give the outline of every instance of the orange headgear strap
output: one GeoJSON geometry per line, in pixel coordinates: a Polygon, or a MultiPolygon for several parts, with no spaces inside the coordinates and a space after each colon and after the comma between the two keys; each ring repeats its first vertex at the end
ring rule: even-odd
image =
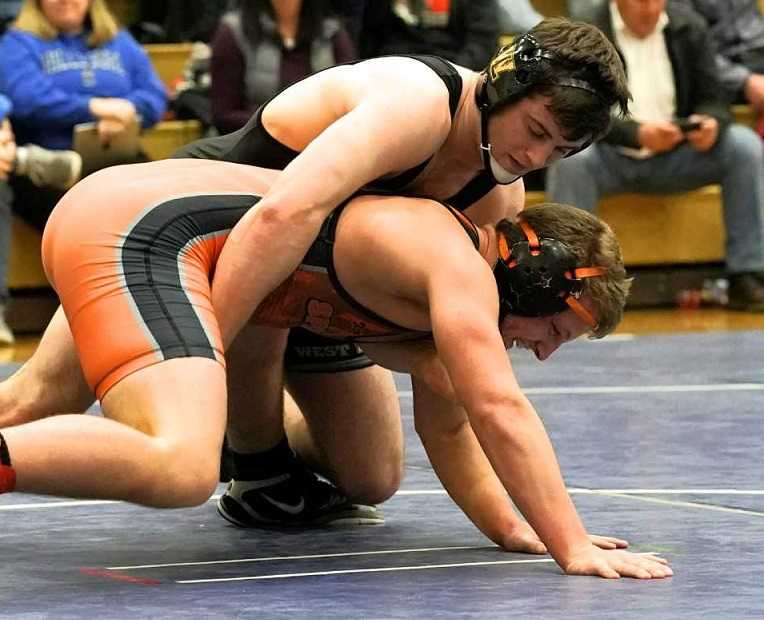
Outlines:
{"type": "MultiPolygon", "coordinates": [[[[568,295],[565,300],[569,307],[588,325],[593,329],[597,327],[597,322],[593,316],[581,303],[577,298],[572,295],[568,295]]],[[[605,271],[603,267],[584,267],[574,269],[573,272],[566,272],[565,276],[570,279],[580,279],[590,277],[595,277],[604,275],[605,271]]]]}
{"type": "MultiPolygon", "coordinates": [[[[597,322],[593,316],[577,298],[580,293],[565,293],[561,292],[560,296],[564,295],[564,301],[589,327],[596,328],[597,322]]],[[[541,244],[538,236],[529,223],[520,218],[518,224],[525,236],[528,244],[529,251],[532,256],[538,256],[542,253],[541,244]]],[[[605,272],[604,268],[596,266],[571,269],[564,272],[564,277],[570,280],[578,280],[591,277],[603,276],[605,272]]],[[[509,269],[517,265],[517,261],[511,257],[511,251],[505,234],[498,234],[498,253],[501,259],[509,269]]]]}
{"type": "Polygon", "coordinates": [[[565,301],[568,305],[587,325],[593,329],[597,328],[597,322],[591,313],[583,306],[579,300],[571,295],[568,295],[565,299],[565,301]]]}
{"type": "Polygon", "coordinates": [[[527,222],[520,218],[519,225],[523,231],[527,239],[532,255],[538,255],[540,252],[540,243],[537,235],[531,226],[527,222]]]}
{"type": "Polygon", "coordinates": [[[500,234],[497,236],[498,244],[498,252],[500,257],[505,263],[509,262],[510,256],[510,250],[508,245],[507,240],[504,234],[500,234]]]}

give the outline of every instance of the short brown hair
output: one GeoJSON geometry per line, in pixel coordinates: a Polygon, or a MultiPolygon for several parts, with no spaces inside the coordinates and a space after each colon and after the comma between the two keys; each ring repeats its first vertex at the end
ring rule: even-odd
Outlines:
{"type": "MultiPolygon", "coordinates": [[[[97,47],[106,43],[116,37],[119,30],[119,26],[115,18],[109,9],[106,0],[91,0],[86,17],[86,24],[90,31],[88,39],[88,44],[93,47],[97,47]]],[[[59,32],[50,22],[43,13],[38,0],[24,0],[18,16],[11,26],[15,28],[32,34],[44,39],[52,39],[57,37],[59,32]]]]}
{"type": "MultiPolygon", "coordinates": [[[[584,279],[583,294],[591,300],[597,324],[590,334],[590,338],[601,338],[612,332],[621,320],[632,279],[627,277],[618,240],[610,227],[596,215],[572,206],[554,203],[543,203],[520,211],[519,218],[527,222],[539,236],[556,239],[563,242],[573,250],[581,267],[596,266],[602,267],[605,272],[603,276],[584,279]]],[[[508,228],[517,226],[503,219],[496,227],[497,231],[506,232],[508,228]]]]}
{"type": "MultiPolygon", "coordinates": [[[[539,94],[550,98],[549,108],[562,129],[565,138],[574,141],[587,138],[593,141],[603,136],[609,129],[614,107],[621,116],[627,114],[630,95],[624,66],[622,60],[613,44],[596,26],[583,22],[575,22],[560,18],[550,18],[542,21],[529,31],[540,47],[555,58],[556,62],[548,63],[540,84],[531,87],[521,95],[525,97],[539,94]],[[555,84],[562,78],[576,78],[587,82],[596,90],[596,94],[584,89],[555,84]]],[[[488,70],[509,48],[501,48],[489,63],[488,70]]]]}

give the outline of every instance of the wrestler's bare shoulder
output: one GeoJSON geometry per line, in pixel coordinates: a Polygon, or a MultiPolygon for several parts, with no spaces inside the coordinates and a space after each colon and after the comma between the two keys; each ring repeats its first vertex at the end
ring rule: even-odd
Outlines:
{"type": "Polygon", "coordinates": [[[351,241],[347,251],[365,254],[371,246],[392,247],[405,247],[407,252],[413,252],[427,245],[422,239],[422,231],[426,229],[428,238],[438,238],[438,247],[453,247],[463,241],[466,248],[471,243],[464,231],[464,227],[451,210],[442,203],[433,199],[392,196],[362,196],[352,200],[344,210],[338,226],[337,243],[345,251],[347,241],[351,241]]]}
{"type": "MultiPolygon", "coordinates": [[[[350,64],[340,65],[313,75],[292,85],[273,100],[277,102],[281,99],[290,98],[314,97],[319,94],[335,99],[355,98],[368,95],[395,98],[401,98],[401,93],[410,92],[444,94],[443,81],[434,70],[421,61],[406,56],[384,56],[350,64]]],[[[467,69],[457,68],[464,77],[474,73],[467,69]]],[[[417,102],[403,99],[409,106],[417,102]]]]}

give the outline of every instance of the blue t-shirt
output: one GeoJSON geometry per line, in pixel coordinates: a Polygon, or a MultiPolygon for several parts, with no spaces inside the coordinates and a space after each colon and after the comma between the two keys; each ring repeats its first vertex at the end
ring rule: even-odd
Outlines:
{"type": "Polygon", "coordinates": [[[160,120],[166,108],[166,90],[146,53],[130,34],[122,30],[110,41],[96,48],[87,47],[87,33],[76,35],[61,34],[50,41],[23,31],[11,29],[0,40],[0,91],[8,96],[13,105],[12,120],[18,144],[33,143],[52,149],[71,148],[73,125],[96,120],[89,111],[89,100],[94,97],[113,97],[127,99],[133,103],[144,127],[152,126],[160,120]]]}

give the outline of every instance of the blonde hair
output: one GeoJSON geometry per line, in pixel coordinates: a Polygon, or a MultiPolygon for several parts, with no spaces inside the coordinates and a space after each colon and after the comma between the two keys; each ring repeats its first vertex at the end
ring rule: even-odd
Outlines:
{"type": "MultiPolygon", "coordinates": [[[[86,42],[92,47],[99,47],[115,38],[120,28],[116,19],[108,8],[105,0],[91,0],[86,16],[90,23],[90,33],[86,42]]],[[[54,39],[59,35],[59,31],[50,22],[45,16],[40,6],[39,0],[24,0],[17,18],[13,23],[13,27],[45,39],[54,39]]]]}

